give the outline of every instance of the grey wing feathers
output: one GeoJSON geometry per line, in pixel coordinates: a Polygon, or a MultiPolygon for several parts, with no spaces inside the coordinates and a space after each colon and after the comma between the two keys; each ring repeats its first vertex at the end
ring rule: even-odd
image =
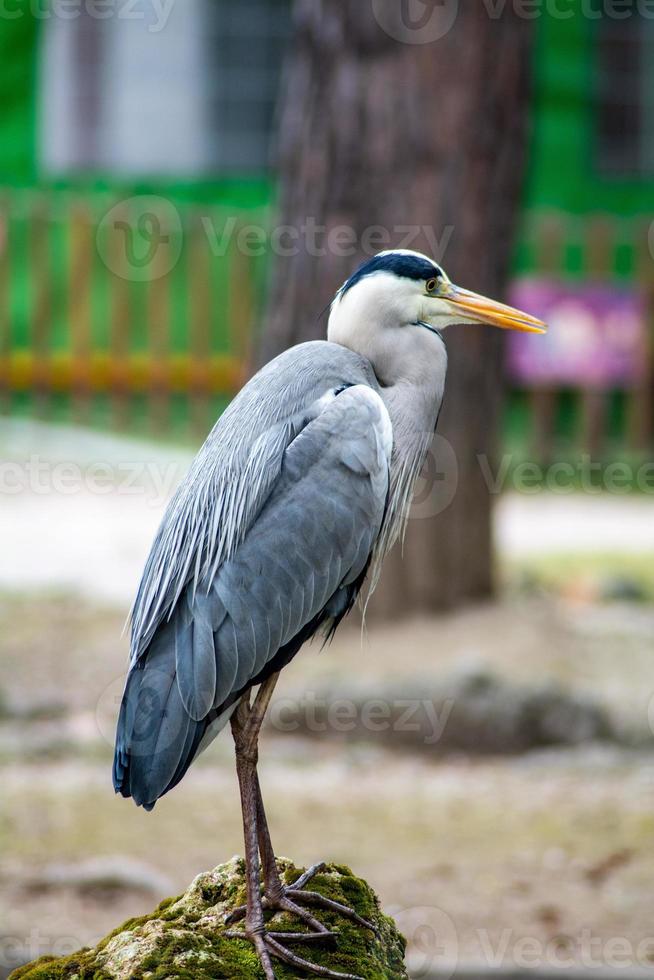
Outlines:
{"type": "Polygon", "coordinates": [[[255,519],[278,477],[285,448],[310,420],[317,401],[327,391],[344,383],[366,383],[376,388],[376,380],[368,361],[338,345],[319,340],[292,347],[264,367],[238,394],[215,425],[169,505],[150,552],[132,611],[132,658],[134,662],[147,647],[159,624],[171,613],[189,581],[196,587],[202,577],[214,573],[222,562],[230,557],[255,519]]]}
{"type": "Polygon", "coordinates": [[[388,488],[390,449],[390,422],[382,401],[372,388],[357,383],[338,394],[329,391],[313,405],[301,430],[292,433],[276,467],[276,478],[255,519],[228,558],[215,569],[206,565],[197,583],[189,578],[169,616],[158,624],[144,649],[141,645],[129,676],[118,732],[114,776],[116,789],[148,807],[179,779],[208,737],[216,734],[240,694],[275,665],[283,654],[289,660],[306,636],[330,617],[340,618],[351,602],[351,586],[364,574],[382,524],[388,488]],[[145,734],[135,739],[140,719],[145,734]],[[153,691],[146,681],[153,672],[153,691]]]}

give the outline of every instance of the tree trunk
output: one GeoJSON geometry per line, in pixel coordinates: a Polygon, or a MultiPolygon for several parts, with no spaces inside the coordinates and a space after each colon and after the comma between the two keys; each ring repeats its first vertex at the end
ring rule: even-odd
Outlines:
{"type": "MultiPolygon", "coordinates": [[[[326,320],[317,317],[342,281],[368,255],[387,247],[408,247],[424,251],[443,263],[453,281],[492,296],[501,297],[508,271],[523,168],[528,102],[528,69],[531,23],[506,4],[501,15],[478,3],[457,4],[451,0],[296,0],[294,43],[286,73],[279,138],[281,194],[279,234],[268,315],[260,349],[261,362],[299,341],[325,337],[326,320]]],[[[450,358],[445,400],[435,444],[417,506],[408,526],[402,563],[399,553],[389,556],[372,609],[394,615],[403,611],[430,610],[489,595],[492,589],[491,499],[478,454],[493,455],[500,399],[500,333],[489,327],[454,327],[445,335],[450,358]]]]}

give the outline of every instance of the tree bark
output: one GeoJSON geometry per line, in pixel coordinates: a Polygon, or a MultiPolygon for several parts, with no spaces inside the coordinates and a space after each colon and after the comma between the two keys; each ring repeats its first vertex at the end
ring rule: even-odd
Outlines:
{"type": "MultiPolygon", "coordinates": [[[[458,15],[452,0],[295,0],[294,41],[286,71],[279,136],[280,225],[292,229],[278,239],[286,253],[275,257],[268,313],[260,348],[262,362],[296,342],[325,337],[326,320],[318,317],[336,289],[365,256],[392,246],[422,250],[442,262],[453,281],[492,296],[501,296],[508,272],[522,177],[529,102],[528,72],[531,24],[507,4],[500,15],[482,3],[459,4],[458,15]],[[430,17],[448,17],[456,13],[452,27],[431,43],[414,43],[430,35],[430,17]]],[[[416,518],[409,521],[402,564],[397,553],[389,557],[371,610],[388,614],[441,608],[492,594],[491,497],[478,455],[493,457],[500,403],[501,336],[490,328],[470,326],[448,329],[446,340],[450,358],[445,400],[437,432],[453,446],[454,455],[437,438],[436,453],[416,518]],[[445,480],[437,471],[445,463],[445,480]]]]}

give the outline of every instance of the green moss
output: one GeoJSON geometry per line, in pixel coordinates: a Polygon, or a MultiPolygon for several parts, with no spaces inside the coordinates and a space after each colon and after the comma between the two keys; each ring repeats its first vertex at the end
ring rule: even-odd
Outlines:
{"type": "Polygon", "coordinates": [[[153,914],[155,914],[163,912],[167,909],[173,904],[179,901],[182,896],[177,896],[175,897],[170,897],[165,899],[158,905],[153,914]]]}
{"type": "Polygon", "coordinates": [[[43,956],[31,963],[16,970],[10,975],[13,980],[20,978],[28,978],[34,980],[74,980],[111,980],[111,975],[96,966],[94,950],[82,949],[67,957],[57,958],[49,956],[43,956]]]}
{"type": "MultiPolygon", "coordinates": [[[[58,959],[44,957],[13,972],[10,980],[165,980],[262,980],[263,972],[250,942],[225,937],[225,917],[245,897],[244,862],[238,858],[196,877],[184,895],[164,900],[148,915],[129,920],[113,931],[93,949],[80,951],[68,957],[58,959]]],[[[297,943],[292,946],[298,955],[337,971],[357,974],[368,980],[401,980],[407,976],[403,964],[405,944],[391,919],[381,912],[377,898],[368,885],[345,866],[329,865],[311,880],[309,889],[355,909],[359,915],[371,921],[378,931],[376,935],[336,913],[312,907],[311,912],[338,936],[335,948],[297,943]]],[[[267,913],[267,920],[277,931],[303,931],[304,925],[289,913],[267,913]]],[[[278,866],[286,884],[294,883],[303,872],[286,859],[279,859],[278,866]]],[[[303,975],[296,970],[275,960],[277,980],[294,980],[303,975]]]]}

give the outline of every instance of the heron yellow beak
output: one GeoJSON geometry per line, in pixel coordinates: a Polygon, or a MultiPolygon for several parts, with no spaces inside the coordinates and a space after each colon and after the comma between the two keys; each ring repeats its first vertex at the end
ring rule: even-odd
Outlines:
{"type": "Polygon", "coordinates": [[[502,328],[538,333],[546,333],[547,327],[543,321],[512,307],[490,299],[450,283],[448,289],[443,296],[451,303],[458,312],[469,313],[472,321],[482,322],[502,328]]]}

